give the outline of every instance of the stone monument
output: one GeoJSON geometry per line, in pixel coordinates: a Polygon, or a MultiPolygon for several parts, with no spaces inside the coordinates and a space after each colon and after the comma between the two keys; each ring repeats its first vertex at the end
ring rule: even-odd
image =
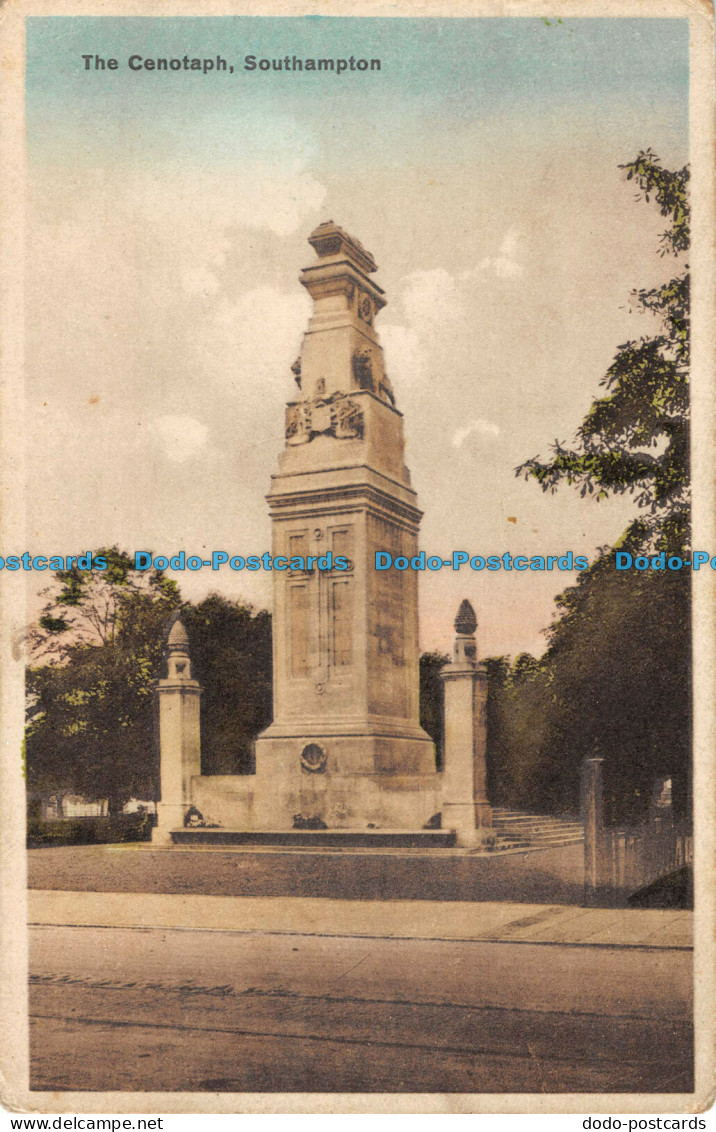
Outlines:
{"type": "Polygon", "coordinates": [[[441,670],[444,687],[444,754],[442,808],[442,828],[456,830],[457,844],[466,847],[477,847],[491,835],[492,812],[487,793],[486,758],[487,730],[486,708],[487,702],[487,677],[484,667],[478,662],[476,636],[477,620],[470,602],[466,600],[461,603],[454,623],[456,632],[452,661],[441,670]]]}
{"type": "Polygon", "coordinates": [[[372,279],[377,264],[361,244],[332,222],[322,223],[309,238],[319,261],[303,270],[300,280],[313,299],[314,311],[293,369],[299,394],[286,408],[285,446],[268,496],[273,532],[273,556],[304,559],[306,569],[274,570],[273,649],[273,723],[257,740],[253,818],[257,828],[290,828],[296,819],[338,828],[420,829],[440,807],[433,741],[419,726],[419,671],[417,574],[374,569],[377,550],[410,557],[417,553],[420,513],[404,460],[403,422],[385,367],[374,321],[386,302],[382,289],[372,279]],[[320,570],[315,563],[329,553],[349,559],[349,570],[320,570]]]}
{"type": "Polygon", "coordinates": [[[342,229],[327,221],[308,237],[318,260],[299,277],[313,299],[314,310],[293,370],[299,392],[286,408],[285,445],[268,495],[273,537],[273,723],[257,738],[255,774],[201,776],[199,745],[199,684],[192,678],[186,632],[178,620],[168,636],[168,674],[158,685],[161,744],[161,799],[156,841],[211,838],[225,842],[283,839],[334,831],[332,837],[384,838],[479,847],[492,825],[486,789],[486,675],[476,655],[476,618],[468,601],[458,611],[453,662],[443,670],[445,694],[445,769],[437,774],[433,742],[419,724],[419,664],[417,572],[376,569],[377,552],[410,559],[417,554],[420,513],[404,460],[403,421],[388,377],[374,323],[386,300],[372,277],[377,268],[372,256],[342,229]],[[183,829],[191,808],[192,830],[183,829]]]}

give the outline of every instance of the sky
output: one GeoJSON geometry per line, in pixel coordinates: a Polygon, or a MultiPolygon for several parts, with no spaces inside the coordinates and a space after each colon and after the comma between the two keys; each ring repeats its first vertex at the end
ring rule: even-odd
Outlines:
{"type": "MultiPolygon", "coordinates": [[[[128,550],[259,553],[271,547],[266,495],[283,443],[284,404],[295,392],[291,369],[312,306],[296,276],[316,259],[305,238],[318,223],[333,218],[374,254],[389,304],[375,322],[405,424],[407,459],[422,511],[421,546],[429,553],[594,554],[618,538],[635,509],[630,498],[594,504],[566,486],[551,496],[514,475],[517,464],[573,437],[619,344],[653,330],[649,317],[630,309],[630,290],[659,283],[673,267],[657,255],[663,221],[618,168],[648,146],[671,168],[688,161],[688,21],[677,19],[571,19],[559,24],[530,18],[416,19],[301,17],[154,18],[46,17],[27,20],[27,173],[26,373],[28,436],[28,550],[68,555],[114,542],[128,550]],[[327,74],[244,71],[244,56],[381,58],[381,71],[327,74]],[[130,72],[132,56],[225,58],[235,72],[130,72]],[[117,70],[85,70],[84,53],[118,60],[117,70]]],[[[478,612],[481,655],[543,651],[556,595],[577,578],[572,574],[442,572],[420,577],[421,647],[449,649],[456,606],[467,596],[478,612]]],[[[195,601],[213,590],[271,608],[270,574],[180,574],[184,596],[195,601]]]]}

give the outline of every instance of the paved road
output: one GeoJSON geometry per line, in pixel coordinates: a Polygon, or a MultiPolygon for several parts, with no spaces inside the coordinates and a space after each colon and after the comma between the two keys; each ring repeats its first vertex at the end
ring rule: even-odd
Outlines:
{"type": "Polygon", "coordinates": [[[691,1091],[690,1032],[691,954],[678,949],[424,939],[383,939],[291,933],[37,925],[31,931],[32,1088],[37,1089],[122,1090],[466,1092],[691,1091]]]}

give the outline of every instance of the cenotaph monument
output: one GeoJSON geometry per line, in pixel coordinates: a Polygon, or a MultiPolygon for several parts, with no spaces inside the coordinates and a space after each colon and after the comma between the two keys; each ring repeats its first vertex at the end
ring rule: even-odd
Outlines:
{"type": "Polygon", "coordinates": [[[420,513],[404,460],[403,420],[385,366],[374,320],[387,301],[373,278],[377,264],[360,243],[329,221],[308,237],[318,259],[299,276],[315,304],[293,371],[298,392],[286,407],[285,445],[267,497],[272,521],[273,585],[273,722],[256,740],[254,774],[206,776],[200,773],[199,728],[200,687],[191,674],[187,633],[177,620],[167,641],[167,675],[157,684],[161,745],[161,804],[153,841],[165,844],[191,839],[230,842],[286,836],[282,831],[337,831],[335,837],[420,837],[420,842],[479,847],[492,823],[485,785],[485,673],[476,656],[476,618],[468,601],[458,611],[453,662],[445,667],[445,770],[437,774],[433,741],[419,724],[419,664],[417,572],[376,569],[376,552],[411,558],[417,554],[420,513]]]}
{"type": "Polygon", "coordinates": [[[349,570],[274,571],[273,646],[273,722],[256,742],[257,818],[290,825],[296,813],[323,821],[329,828],[420,829],[439,808],[439,786],[433,742],[419,725],[419,663],[417,574],[374,569],[377,550],[410,557],[417,553],[420,513],[404,460],[403,419],[387,374],[374,320],[386,303],[383,291],[371,278],[377,269],[372,255],[337,225],[327,221],[308,237],[318,261],[303,270],[300,279],[315,307],[294,370],[299,395],[286,408],[286,442],[268,497],[272,523],[274,556],[320,559],[330,553],[349,559],[349,570]],[[265,807],[258,796],[265,788],[270,800],[265,807]]]}

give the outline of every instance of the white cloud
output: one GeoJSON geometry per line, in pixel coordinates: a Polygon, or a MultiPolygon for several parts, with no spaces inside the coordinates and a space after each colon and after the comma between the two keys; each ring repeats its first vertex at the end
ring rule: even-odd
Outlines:
{"type": "Polygon", "coordinates": [[[190,416],[169,414],[155,419],[149,425],[149,434],[161,442],[166,457],[174,462],[181,463],[196,455],[205,447],[209,434],[209,427],[190,416]]]}
{"type": "Polygon", "coordinates": [[[402,292],[396,296],[395,305],[403,308],[404,320],[402,325],[381,321],[379,333],[385,348],[388,370],[398,378],[399,385],[411,387],[428,375],[435,379],[440,370],[435,367],[435,356],[447,356],[458,325],[464,320],[464,304],[463,297],[454,277],[441,268],[412,272],[402,279],[402,292]]]}
{"type": "Polygon", "coordinates": [[[389,374],[397,376],[402,387],[409,382],[421,378],[426,367],[426,359],[419,334],[414,328],[392,324],[387,324],[380,327],[380,339],[385,351],[386,364],[389,374]]]}
{"type": "Polygon", "coordinates": [[[460,448],[466,439],[473,434],[497,437],[501,432],[499,426],[493,422],[482,419],[477,419],[471,421],[466,425],[456,430],[452,438],[452,446],[456,448],[460,448]]]}
{"type": "Polygon", "coordinates": [[[501,243],[496,256],[483,258],[472,272],[466,272],[462,278],[473,276],[483,271],[492,272],[498,277],[503,279],[524,277],[526,268],[516,259],[519,245],[519,233],[515,227],[508,229],[501,243]]]}
{"type": "Polygon", "coordinates": [[[190,265],[183,270],[181,276],[181,282],[184,292],[189,295],[216,293],[219,289],[220,285],[217,275],[204,265],[190,265]]]}
{"type": "Polygon", "coordinates": [[[513,227],[506,233],[499,250],[501,256],[511,259],[515,258],[517,252],[518,240],[518,234],[517,229],[513,227]]]}
{"type": "Polygon", "coordinates": [[[281,404],[291,392],[290,366],[299,353],[302,335],[307,325],[311,305],[307,294],[297,287],[292,293],[268,286],[247,290],[234,301],[220,299],[212,319],[206,322],[199,334],[199,354],[203,359],[205,373],[211,372],[219,384],[241,393],[246,405],[254,405],[260,409],[281,404]]]}
{"type": "Polygon", "coordinates": [[[486,259],[483,263],[486,268],[492,269],[499,278],[519,278],[524,276],[525,270],[522,265],[505,257],[498,257],[491,259],[486,259]]]}
{"type": "Polygon", "coordinates": [[[281,237],[292,234],[323,205],[327,189],[303,165],[301,157],[282,161],[275,158],[225,170],[220,174],[215,170],[183,169],[171,172],[172,191],[167,193],[167,172],[153,173],[146,170],[129,175],[124,186],[124,201],[137,217],[150,215],[153,223],[168,225],[184,239],[193,226],[207,227],[211,233],[210,253],[217,228],[240,226],[254,231],[262,230],[281,237]]]}
{"type": "Polygon", "coordinates": [[[455,361],[464,369],[464,361],[473,349],[475,328],[474,311],[477,289],[474,282],[488,272],[504,279],[512,279],[524,276],[525,270],[517,258],[520,242],[518,230],[513,226],[504,235],[496,256],[483,258],[474,268],[453,275],[443,268],[415,271],[403,277],[400,292],[393,301],[394,308],[403,309],[402,325],[381,320],[380,335],[385,346],[388,368],[397,376],[399,385],[406,382],[413,386],[427,378],[445,388],[447,382],[453,382],[455,361]]]}
{"type": "Polygon", "coordinates": [[[443,268],[413,272],[403,279],[402,305],[408,322],[428,331],[441,327],[457,318],[463,309],[460,293],[454,278],[443,268]]]}

